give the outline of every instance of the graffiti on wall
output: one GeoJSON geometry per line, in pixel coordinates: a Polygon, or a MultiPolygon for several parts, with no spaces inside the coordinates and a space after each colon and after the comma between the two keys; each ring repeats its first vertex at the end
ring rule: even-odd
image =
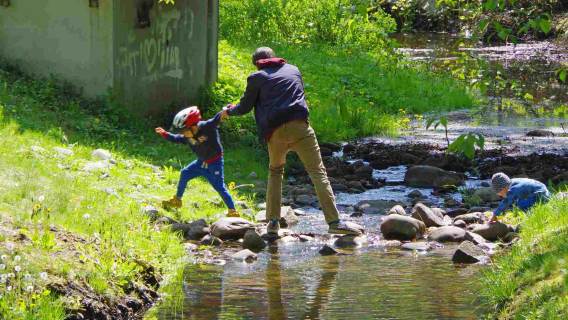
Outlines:
{"type": "Polygon", "coordinates": [[[194,21],[194,12],[189,8],[173,8],[162,11],[148,31],[149,34],[141,40],[137,37],[134,29],[129,33],[127,43],[119,48],[118,64],[121,71],[133,77],[138,77],[144,81],[154,81],[161,78],[167,77],[177,79],[182,79],[184,75],[184,71],[180,49],[178,42],[180,40],[189,41],[193,37],[194,21]]]}

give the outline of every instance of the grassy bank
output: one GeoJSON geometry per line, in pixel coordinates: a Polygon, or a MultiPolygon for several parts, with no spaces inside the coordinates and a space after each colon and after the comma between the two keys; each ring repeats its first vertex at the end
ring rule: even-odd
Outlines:
{"type": "MultiPolygon", "coordinates": [[[[178,275],[185,253],[179,236],[169,231],[169,227],[154,225],[140,210],[147,204],[155,204],[174,193],[180,167],[191,161],[193,157],[185,146],[169,144],[151,131],[157,123],[131,122],[128,116],[112,110],[109,102],[85,101],[51,79],[33,80],[13,70],[0,69],[0,256],[0,319],[64,319],[66,313],[82,308],[80,297],[66,297],[53,289],[55,284],[77,284],[96,297],[102,297],[112,302],[127,296],[137,297],[133,289],[148,286],[147,279],[149,272],[165,286],[178,275]],[[86,168],[98,161],[91,154],[96,147],[111,150],[114,161],[96,169],[86,168]]],[[[212,219],[225,211],[216,192],[205,181],[195,180],[190,183],[185,199],[186,207],[170,216],[178,220],[212,219]]],[[[252,148],[227,149],[227,180],[239,182],[252,171],[264,176],[262,160],[252,148]]],[[[247,199],[232,192],[243,201],[247,199]]]]}
{"type": "MultiPolygon", "coordinates": [[[[354,51],[347,51],[328,45],[297,46],[278,44],[272,45],[276,53],[299,67],[303,74],[312,124],[321,140],[331,141],[344,140],[373,135],[394,135],[408,123],[408,117],[415,114],[470,108],[477,102],[467,88],[449,76],[435,75],[417,67],[412,68],[399,65],[396,58],[392,58],[392,64],[379,62],[369,53],[354,51]]],[[[210,92],[210,104],[219,106],[230,102],[237,102],[245,88],[247,76],[255,70],[250,57],[255,45],[236,45],[224,39],[219,45],[220,67],[219,80],[210,92]]],[[[252,118],[248,117],[244,119],[235,118],[230,121],[245,131],[253,137],[254,123],[252,118]]]]}
{"type": "Polygon", "coordinates": [[[519,242],[515,244],[511,251],[498,258],[494,266],[485,273],[483,278],[484,286],[482,294],[493,309],[493,318],[502,319],[566,319],[568,315],[568,278],[567,274],[568,262],[568,198],[554,200],[547,204],[535,208],[530,216],[522,219],[522,226],[519,242]]]}

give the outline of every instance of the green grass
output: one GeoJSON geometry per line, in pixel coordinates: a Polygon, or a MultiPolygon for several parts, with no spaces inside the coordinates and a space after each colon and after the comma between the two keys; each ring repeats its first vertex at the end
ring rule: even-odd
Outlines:
{"type": "Polygon", "coordinates": [[[568,198],[553,200],[547,204],[536,207],[528,217],[521,218],[522,228],[520,235],[520,241],[516,243],[511,251],[497,258],[495,265],[484,274],[482,295],[493,309],[492,318],[505,319],[568,319],[568,198]]]}
{"type": "MultiPolygon", "coordinates": [[[[50,79],[33,80],[13,71],[0,70],[0,197],[0,254],[4,256],[0,274],[14,273],[14,277],[0,283],[0,318],[15,319],[64,319],[63,307],[72,309],[78,303],[58,296],[46,289],[47,282],[65,280],[87,283],[95,292],[111,297],[124,295],[129,282],[138,283],[143,264],[151,264],[164,278],[162,285],[171,291],[181,287],[168,284],[178,278],[185,254],[180,238],[166,228],[156,228],[140,210],[146,204],[156,204],[174,194],[180,167],[194,159],[187,147],[166,142],[153,132],[153,127],[161,123],[129,119],[126,115],[104,109],[106,102],[99,103],[82,99],[71,93],[67,88],[50,79]],[[89,172],[84,170],[85,165],[96,160],[90,155],[95,148],[105,148],[111,151],[116,163],[108,168],[89,172]],[[56,147],[71,149],[74,154],[66,156],[54,151],[56,147]],[[14,230],[30,241],[17,241],[18,236],[9,234],[7,230],[14,230]],[[62,241],[68,234],[82,241],[62,241]],[[41,279],[44,272],[48,279],[41,279]]],[[[173,214],[173,218],[186,221],[201,218],[212,220],[227,210],[219,203],[220,197],[204,180],[192,180],[183,201],[187,204],[182,210],[173,214]],[[190,203],[199,203],[198,209],[190,203]]],[[[227,182],[249,182],[244,178],[253,170],[261,177],[266,173],[263,155],[259,150],[242,147],[226,150],[227,182]]],[[[236,198],[250,202],[250,196],[233,192],[236,198]]]]}
{"type": "MultiPolygon", "coordinates": [[[[348,52],[339,48],[327,45],[294,46],[290,45],[276,45],[272,47],[278,55],[298,66],[303,74],[312,125],[321,139],[327,141],[345,140],[373,135],[395,135],[407,124],[409,115],[469,108],[475,105],[476,101],[466,87],[448,76],[436,75],[418,67],[402,67],[394,56],[387,62],[378,63],[370,54],[353,51],[348,52]]],[[[210,95],[212,105],[220,105],[230,102],[237,102],[245,88],[247,75],[256,70],[250,62],[254,46],[236,46],[227,41],[221,41],[219,47],[220,65],[219,82],[215,85],[210,95]]],[[[244,120],[236,120],[245,130],[252,131],[254,126],[251,118],[244,120]]]]}

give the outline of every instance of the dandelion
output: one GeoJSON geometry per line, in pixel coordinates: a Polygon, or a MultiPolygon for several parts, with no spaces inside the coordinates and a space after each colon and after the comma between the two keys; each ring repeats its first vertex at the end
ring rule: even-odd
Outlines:
{"type": "Polygon", "coordinates": [[[14,258],[14,262],[19,262],[21,259],[22,258],[18,255],[17,254],[14,258]]]}
{"type": "Polygon", "coordinates": [[[12,286],[8,286],[7,288],[6,286],[6,291],[11,291],[12,290],[12,286]]]}
{"type": "Polygon", "coordinates": [[[28,285],[30,286],[27,286],[25,290],[27,291],[25,292],[33,292],[33,288],[34,289],[32,285],[28,285]]]}
{"type": "Polygon", "coordinates": [[[2,284],[6,283],[7,279],[6,275],[4,274],[0,274],[0,284],[2,284]]]}
{"type": "Polygon", "coordinates": [[[8,259],[8,256],[6,255],[1,255],[0,258],[0,260],[4,261],[8,259]]]}
{"type": "Polygon", "coordinates": [[[44,195],[40,195],[38,198],[38,202],[43,202],[45,200],[45,196],[44,195]]]}
{"type": "Polygon", "coordinates": [[[4,264],[0,264],[0,270],[4,270],[6,267],[6,265],[4,264]]]}
{"type": "Polygon", "coordinates": [[[15,278],[15,274],[13,273],[8,273],[7,276],[7,278],[15,278]]]}
{"type": "Polygon", "coordinates": [[[90,219],[90,214],[84,214],[83,217],[83,219],[87,220],[90,219]]]}
{"type": "Polygon", "coordinates": [[[44,280],[44,281],[48,279],[48,274],[45,272],[41,272],[39,275],[40,279],[44,280]]]}
{"type": "Polygon", "coordinates": [[[17,273],[21,271],[21,266],[17,265],[14,267],[14,271],[17,273]]]}
{"type": "Polygon", "coordinates": [[[27,272],[24,276],[24,280],[26,281],[30,281],[32,278],[32,276],[28,273],[27,272]]]}

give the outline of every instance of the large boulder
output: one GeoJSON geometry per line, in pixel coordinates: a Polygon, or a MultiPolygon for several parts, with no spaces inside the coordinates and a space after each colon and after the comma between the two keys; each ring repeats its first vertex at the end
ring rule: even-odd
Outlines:
{"type": "Polygon", "coordinates": [[[209,228],[206,221],[204,219],[200,219],[190,223],[175,223],[171,224],[171,231],[176,232],[181,232],[185,240],[201,240],[205,235],[209,234],[209,228]]]}
{"type": "Polygon", "coordinates": [[[425,233],[426,229],[424,222],[418,220],[411,217],[394,214],[386,216],[381,225],[380,228],[384,238],[388,240],[399,240],[404,241],[413,240],[421,237],[425,233]]]}
{"type": "Polygon", "coordinates": [[[254,230],[247,230],[243,238],[242,248],[247,249],[256,252],[260,251],[266,247],[266,244],[259,234],[254,230]]]}
{"type": "Polygon", "coordinates": [[[493,189],[492,187],[482,187],[474,191],[473,195],[474,197],[478,197],[482,202],[487,203],[500,201],[499,197],[493,189]]]}
{"type": "Polygon", "coordinates": [[[492,241],[496,241],[505,238],[510,231],[509,226],[500,222],[494,222],[496,223],[476,224],[470,226],[470,231],[480,235],[487,240],[492,241]]]}
{"type": "Polygon", "coordinates": [[[437,214],[427,206],[421,203],[417,203],[412,210],[412,217],[425,223],[426,227],[433,227],[431,226],[437,227],[442,226],[446,224],[441,216],[437,214]]]}
{"type": "Polygon", "coordinates": [[[433,166],[418,165],[420,166],[413,166],[409,168],[405,175],[404,181],[407,185],[415,187],[440,187],[450,185],[458,186],[464,184],[465,176],[462,174],[451,171],[447,171],[433,166]]]}
{"type": "Polygon", "coordinates": [[[223,240],[234,240],[242,238],[248,230],[254,229],[255,225],[251,222],[242,218],[230,217],[224,217],[215,222],[211,227],[211,234],[223,240]]]}
{"type": "Polygon", "coordinates": [[[427,238],[432,241],[443,242],[460,242],[464,240],[466,235],[466,231],[465,230],[455,226],[445,226],[438,228],[431,233],[427,238]]]}
{"type": "Polygon", "coordinates": [[[469,241],[463,241],[459,246],[454,253],[452,260],[455,263],[476,263],[484,260],[486,256],[483,250],[471,242],[469,241]]]}

